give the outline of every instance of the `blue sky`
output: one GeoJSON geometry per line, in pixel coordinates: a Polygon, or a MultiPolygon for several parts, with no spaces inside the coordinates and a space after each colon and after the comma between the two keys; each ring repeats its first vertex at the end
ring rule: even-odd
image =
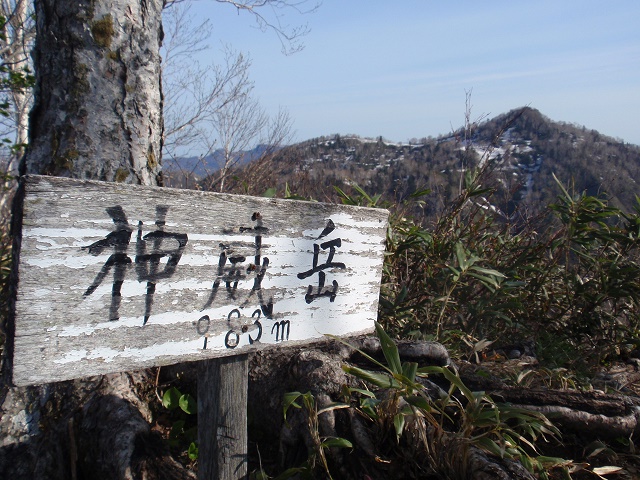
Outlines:
{"type": "Polygon", "coordinates": [[[293,26],[307,23],[311,31],[303,40],[305,49],[288,57],[282,54],[277,36],[257,29],[251,16],[212,0],[197,0],[191,9],[200,18],[209,18],[213,25],[212,46],[205,56],[215,61],[221,41],[249,54],[253,61],[251,76],[255,83],[255,93],[270,112],[286,107],[294,122],[296,141],[335,133],[377,137],[398,141],[448,133],[464,123],[465,91],[471,91],[472,119],[485,115],[491,117],[527,104],[554,120],[580,124],[640,146],[640,2],[636,0],[614,1],[465,1],[447,2],[431,0],[324,0],[315,13],[302,16],[290,10],[282,20],[293,26]]]}

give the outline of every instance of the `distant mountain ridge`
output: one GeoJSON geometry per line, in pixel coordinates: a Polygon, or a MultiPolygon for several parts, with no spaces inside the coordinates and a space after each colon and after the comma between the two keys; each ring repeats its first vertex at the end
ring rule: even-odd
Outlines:
{"type": "Polygon", "coordinates": [[[430,188],[434,194],[428,206],[432,210],[437,208],[436,202],[445,202],[457,194],[464,169],[490,162],[492,166],[501,210],[509,215],[517,208],[534,208],[555,199],[557,192],[553,174],[566,185],[573,185],[577,192],[606,196],[614,204],[628,210],[635,204],[635,195],[640,195],[640,147],[626,143],[580,126],[553,121],[532,107],[517,109],[445,136],[424,138],[414,143],[390,143],[381,138],[373,139],[336,135],[316,138],[283,148],[275,157],[273,170],[280,192],[285,183],[302,196],[331,201],[335,200],[334,186],[356,183],[372,194],[380,193],[392,200],[399,200],[419,188],[430,188]]]}
{"type": "MultiPolygon", "coordinates": [[[[409,143],[389,142],[380,137],[374,139],[335,134],[311,139],[281,148],[251,178],[228,184],[235,193],[261,194],[271,187],[281,194],[287,189],[301,197],[333,202],[339,201],[334,186],[341,188],[356,183],[372,195],[379,194],[391,201],[401,200],[418,189],[430,189],[433,193],[426,198],[425,215],[433,214],[457,195],[465,170],[488,162],[492,168],[493,187],[498,191],[492,199],[493,207],[507,217],[524,210],[535,212],[539,207],[555,200],[559,190],[553,176],[576,191],[605,197],[628,212],[635,204],[635,197],[640,194],[640,148],[581,126],[552,120],[533,108],[525,107],[505,113],[446,135],[416,139],[409,143]],[[256,180],[259,185],[253,191],[250,187],[256,180]]],[[[180,177],[189,173],[206,189],[206,176],[217,173],[220,152],[205,158],[179,158],[174,165],[166,161],[165,170],[171,184],[177,185],[180,177]]],[[[264,145],[240,154],[242,160],[233,173],[240,178],[254,167],[264,150],[264,145]]]]}
{"type": "MultiPolygon", "coordinates": [[[[218,171],[224,158],[223,149],[218,149],[213,152],[204,156],[185,156],[165,159],[163,167],[165,172],[174,173],[183,172],[201,178],[218,171]]],[[[235,156],[238,161],[237,165],[242,166],[259,158],[268,147],[264,145],[259,145],[250,150],[238,152],[235,156]]]]}

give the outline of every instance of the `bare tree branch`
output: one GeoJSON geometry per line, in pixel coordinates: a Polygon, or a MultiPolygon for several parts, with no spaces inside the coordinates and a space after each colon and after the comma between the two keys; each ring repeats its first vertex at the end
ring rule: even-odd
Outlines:
{"type": "MultiPolygon", "coordinates": [[[[310,30],[307,24],[295,26],[291,26],[285,22],[287,11],[292,11],[298,14],[307,14],[316,11],[322,3],[318,0],[250,0],[246,1],[226,0],[214,0],[219,3],[228,4],[236,8],[239,13],[243,11],[251,14],[262,31],[272,30],[280,41],[283,53],[289,55],[301,50],[305,47],[300,41],[310,30]]],[[[192,0],[165,0],[165,8],[183,3],[187,3],[192,0]]]]}
{"type": "Polygon", "coordinates": [[[194,152],[204,156],[211,150],[211,139],[210,124],[216,111],[241,91],[248,82],[248,71],[251,61],[243,55],[237,53],[227,46],[223,46],[222,51],[223,61],[219,64],[213,63],[203,66],[192,57],[208,48],[205,42],[211,35],[211,26],[208,20],[198,23],[190,12],[190,4],[187,2],[164,11],[164,19],[166,36],[162,51],[163,58],[164,116],[165,127],[164,136],[164,156],[170,161],[177,156],[187,156],[194,152]]]}
{"type": "Polygon", "coordinates": [[[250,13],[254,18],[259,28],[264,31],[271,30],[276,34],[280,41],[282,47],[282,51],[286,56],[302,50],[304,46],[301,42],[302,37],[308,34],[310,30],[307,24],[296,26],[292,26],[284,22],[287,10],[302,14],[312,13],[318,9],[321,3],[318,1],[311,2],[307,0],[255,0],[245,1],[223,0],[216,0],[217,2],[231,5],[235,7],[239,13],[243,11],[250,13]]]}
{"type": "MultiPolygon", "coordinates": [[[[226,176],[232,168],[242,160],[243,152],[259,144],[263,145],[270,152],[279,147],[291,132],[291,121],[286,111],[282,110],[271,120],[252,94],[254,85],[249,77],[250,59],[226,46],[222,48],[223,62],[201,66],[193,57],[206,48],[205,43],[211,33],[211,26],[208,20],[197,22],[189,12],[190,3],[182,0],[171,4],[171,9],[164,8],[166,39],[163,49],[164,65],[163,71],[165,132],[163,153],[166,161],[181,169],[177,158],[196,155],[199,159],[191,172],[182,172],[185,178],[191,177],[196,168],[203,168],[209,179],[208,188],[224,189],[226,176]]],[[[245,6],[249,9],[282,2],[254,2],[245,6]]]]}
{"type": "Polygon", "coordinates": [[[228,103],[216,113],[214,126],[220,139],[223,158],[221,164],[219,176],[219,191],[223,192],[226,176],[230,168],[242,160],[243,156],[243,151],[248,149],[257,138],[268,123],[268,118],[258,101],[250,96],[251,87],[243,94],[238,96],[232,101],[228,103]]]}

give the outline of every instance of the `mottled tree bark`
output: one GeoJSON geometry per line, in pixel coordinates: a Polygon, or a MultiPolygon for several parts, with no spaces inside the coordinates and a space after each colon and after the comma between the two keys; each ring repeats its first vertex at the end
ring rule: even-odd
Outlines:
{"type": "Polygon", "coordinates": [[[162,108],[160,50],[162,38],[161,13],[164,0],[41,0],[36,3],[37,34],[34,55],[36,70],[35,104],[30,118],[31,140],[22,172],[150,185],[161,184],[160,163],[162,140],[162,108]]]}
{"type": "MultiPolygon", "coordinates": [[[[159,48],[162,40],[161,13],[164,0],[38,0],[36,4],[37,37],[34,58],[37,75],[34,106],[30,118],[30,145],[21,166],[21,172],[151,185],[161,184],[160,157],[162,142],[162,103],[159,48]]],[[[117,479],[160,478],[183,479],[196,477],[172,459],[166,446],[150,428],[151,414],[148,407],[150,379],[144,371],[22,388],[10,386],[10,358],[5,358],[0,383],[0,478],[51,479],[117,479]]],[[[15,206],[16,226],[20,226],[21,210],[19,201],[15,206]]],[[[5,356],[11,356],[9,344],[5,356]]]]}

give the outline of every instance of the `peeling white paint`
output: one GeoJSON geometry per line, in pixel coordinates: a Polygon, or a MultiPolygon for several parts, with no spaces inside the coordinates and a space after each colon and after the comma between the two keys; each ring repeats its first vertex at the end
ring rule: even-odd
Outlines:
{"type": "Polygon", "coordinates": [[[34,289],[33,294],[34,297],[39,298],[48,298],[55,294],[55,292],[49,289],[41,288],[39,289],[34,289]]]}
{"type": "MultiPolygon", "coordinates": [[[[188,241],[173,275],[154,280],[152,301],[147,306],[150,283],[137,262],[137,221],[143,221],[142,235],[155,231],[153,214],[161,191],[139,188],[130,198],[111,185],[95,186],[91,183],[79,186],[67,179],[46,179],[39,188],[61,189],[57,196],[29,203],[22,236],[19,295],[16,303],[15,380],[27,384],[42,376],[42,381],[53,381],[130,368],[224,355],[287,342],[303,343],[322,338],[324,334],[341,335],[372,330],[377,307],[387,217],[380,210],[267,200],[180,191],[167,198],[167,205],[179,197],[182,203],[170,204],[165,231],[187,233],[188,241]],[[316,294],[320,275],[318,271],[303,279],[297,276],[313,268],[314,246],[340,237],[342,244],[334,249],[333,263],[344,263],[344,268],[323,268],[326,289],[337,281],[338,289],[333,302],[326,295],[308,301],[304,298],[309,288],[316,294]],[[106,205],[122,205],[132,232],[129,244],[118,249],[108,245],[99,255],[91,255],[85,247],[106,238],[117,228],[104,210],[106,205]],[[220,243],[247,259],[237,265],[242,270],[234,297],[227,292],[224,276],[219,278],[220,243]],[[258,281],[259,268],[249,267],[256,261],[255,232],[238,232],[239,226],[252,227],[251,212],[260,211],[268,228],[270,215],[275,226],[261,235],[260,261],[269,260],[263,279],[258,281]],[[129,259],[120,269],[119,303],[114,307],[114,268],[106,264],[115,252],[129,259]],[[73,188],[82,188],[83,195],[68,195],[66,207],[56,203],[73,188]],[[92,205],[84,219],[74,213],[77,204],[92,205]],[[330,218],[336,229],[318,239],[330,218]],[[215,280],[221,282],[213,303],[208,303],[215,280]],[[225,336],[234,340],[239,334],[236,349],[225,346],[225,336]],[[269,303],[272,307],[272,318],[265,318],[269,303]],[[118,320],[108,321],[115,307],[118,320]],[[259,284],[262,306],[257,292],[251,290],[259,284]],[[151,312],[145,325],[145,308],[151,312]],[[208,317],[206,332],[201,320],[208,317]],[[93,283],[99,283],[95,289],[88,290],[93,283]],[[263,335],[257,340],[260,325],[263,335]],[[144,197],[151,190],[155,196],[144,197]]],[[[330,249],[318,249],[317,266],[322,267],[329,257],[330,249]]],[[[167,264],[167,256],[161,258],[156,270],[162,272],[167,264]]],[[[230,271],[227,261],[224,275],[230,271]]],[[[150,241],[145,247],[154,249],[150,241]]]]}

